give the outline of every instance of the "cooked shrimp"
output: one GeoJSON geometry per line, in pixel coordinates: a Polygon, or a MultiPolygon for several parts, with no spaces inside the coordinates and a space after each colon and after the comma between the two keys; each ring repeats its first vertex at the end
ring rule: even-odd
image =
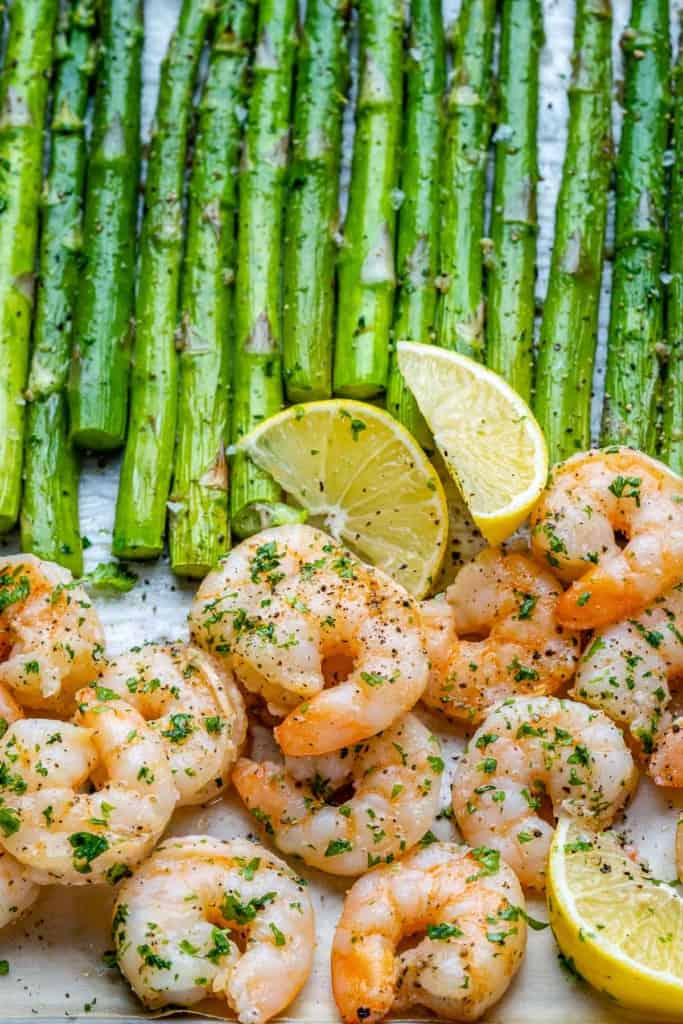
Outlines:
{"type": "Polygon", "coordinates": [[[168,1004],[190,1007],[211,996],[224,998],[243,1024],[262,1024],[289,1005],[304,985],[311,970],[315,937],[313,910],[303,884],[284,862],[260,845],[243,840],[222,841],[209,836],[192,836],[167,840],[119,891],[113,919],[113,934],[119,966],[140,999],[152,1010],[168,1004]]]}
{"type": "Polygon", "coordinates": [[[201,585],[190,615],[193,639],[215,656],[226,660],[246,688],[263,696],[273,714],[286,717],[274,732],[283,752],[296,756],[324,754],[375,736],[413,706],[421,696],[427,681],[428,665],[417,604],[403,588],[381,572],[362,563],[318,529],[300,525],[270,529],[240,544],[201,585]],[[346,658],[351,667],[348,677],[326,690],[325,667],[332,659],[346,658]]]}
{"type": "Polygon", "coordinates": [[[556,468],[532,516],[532,546],[538,558],[545,559],[563,580],[574,581],[558,603],[558,618],[563,624],[579,629],[596,628],[616,622],[641,609],[683,579],[683,480],[662,464],[640,452],[622,447],[577,454],[556,468]],[[618,539],[627,538],[622,549],[618,539]]]}
{"type": "MultiPolygon", "coordinates": [[[[596,632],[581,660],[571,695],[593,707],[598,707],[624,729],[628,729],[645,754],[650,754],[658,737],[663,742],[654,758],[661,761],[667,751],[667,761],[676,746],[677,773],[683,785],[683,736],[672,732],[667,742],[672,719],[667,710],[671,697],[669,682],[683,675],[683,585],[658,598],[644,611],[638,615],[596,632]]],[[[654,774],[667,774],[662,763],[654,774]]],[[[661,784],[672,785],[671,780],[661,784]]]]}
{"type": "MultiPolygon", "coordinates": [[[[38,897],[40,889],[28,876],[26,867],[4,851],[0,850],[0,929],[10,924],[31,907],[38,897]]],[[[23,713],[7,692],[0,686],[0,738],[6,733],[10,725],[23,717],[23,713]]],[[[13,825],[13,816],[3,813],[3,800],[0,798],[0,839],[13,825]]],[[[3,771],[3,763],[0,761],[0,778],[3,771]]]]}
{"type": "Polygon", "coordinates": [[[525,886],[542,889],[545,883],[546,860],[554,827],[543,816],[545,803],[555,816],[565,812],[585,821],[588,826],[598,830],[610,824],[634,790],[638,778],[633,759],[619,730],[607,716],[575,701],[550,698],[510,699],[491,711],[471,740],[453,781],[453,806],[457,823],[467,842],[494,848],[505,858],[525,886]]]}
{"type": "Polygon", "coordinates": [[[378,868],[356,881],[346,897],[333,942],[331,963],[334,997],[345,1024],[373,1024],[391,1011],[401,1013],[414,1004],[426,1007],[444,1019],[474,1021],[502,997],[520,965],[526,946],[525,902],[519,883],[513,872],[493,850],[473,850],[451,843],[434,843],[392,866],[378,868]],[[401,939],[423,934],[417,944],[399,953],[401,939]]]}
{"type": "Polygon", "coordinates": [[[201,803],[217,796],[229,782],[230,771],[238,756],[246,736],[247,723],[243,699],[228,670],[221,668],[201,649],[185,644],[151,644],[134,650],[110,662],[100,678],[100,687],[111,690],[136,708],[163,740],[179,796],[178,806],[201,803]]]}
{"type": "Polygon", "coordinates": [[[73,712],[75,691],[93,681],[104,651],[104,635],[99,618],[85,590],[75,582],[66,569],[28,554],[0,558],[0,684],[9,687],[22,705],[32,709],[67,715],[73,712]]]}
{"type": "Polygon", "coordinates": [[[438,742],[417,717],[409,713],[385,732],[351,748],[315,758],[287,758],[285,767],[271,762],[257,763],[241,758],[232,776],[235,786],[249,809],[258,816],[282,853],[300,856],[306,863],[331,874],[356,875],[383,861],[388,863],[415,844],[429,829],[439,806],[440,776],[444,767],[438,742]],[[352,780],[354,794],[335,806],[331,801],[336,793],[344,790],[352,780]]]}
{"type": "Polygon", "coordinates": [[[0,742],[0,792],[4,821],[0,842],[17,859],[29,869],[28,876],[38,883],[84,884],[116,881],[148,854],[170,820],[177,797],[163,743],[134,708],[99,689],[79,691],[76,724],[44,719],[25,719],[14,723],[0,742]],[[98,788],[95,793],[82,792],[88,779],[98,788]]]}
{"type": "Polygon", "coordinates": [[[509,696],[552,694],[573,676],[578,659],[580,643],[577,633],[559,625],[555,612],[562,588],[551,574],[526,555],[519,553],[504,554],[498,549],[486,549],[461,570],[445,597],[426,602],[422,606],[431,671],[429,683],[423,696],[424,702],[454,719],[480,721],[487,709],[509,696]]]}

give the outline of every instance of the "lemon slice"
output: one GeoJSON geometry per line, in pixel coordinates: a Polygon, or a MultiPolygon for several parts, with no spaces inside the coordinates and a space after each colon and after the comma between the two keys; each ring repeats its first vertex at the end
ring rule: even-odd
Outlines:
{"type": "Polygon", "coordinates": [[[419,407],[479,529],[489,543],[497,544],[509,537],[526,518],[545,485],[548,471],[548,451],[542,432],[528,406],[501,377],[465,356],[434,346],[400,341],[397,347],[399,368],[419,407]]]}
{"type": "Polygon", "coordinates": [[[291,407],[263,422],[239,443],[257,465],[269,473],[292,499],[309,513],[309,518],[356,552],[362,558],[392,575],[418,598],[424,595],[436,578],[443,558],[448,532],[448,511],[441,481],[426,455],[408,432],[384,410],[359,401],[341,399],[313,402],[291,407]]]}
{"type": "Polygon", "coordinates": [[[683,1003],[683,901],[671,886],[657,881],[625,852],[613,832],[593,834],[571,819],[563,819],[558,824],[551,848],[547,884],[547,895],[550,921],[559,947],[586,980],[627,1007],[648,1012],[647,1020],[675,1017],[680,1020],[683,1003]]]}

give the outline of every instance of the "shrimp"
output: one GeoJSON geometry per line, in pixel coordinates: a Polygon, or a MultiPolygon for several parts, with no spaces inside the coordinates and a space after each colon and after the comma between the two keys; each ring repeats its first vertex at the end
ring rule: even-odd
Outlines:
{"type": "Polygon", "coordinates": [[[202,583],[190,614],[193,641],[231,665],[242,685],[265,698],[270,712],[284,720],[274,729],[284,753],[296,756],[325,754],[362,741],[387,728],[418,701],[427,683],[428,665],[417,604],[405,589],[378,570],[364,564],[318,529],[298,524],[270,529],[240,544],[202,583]],[[351,669],[344,680],[326,689],[325,665],[341,659],[347,661],[351,669]]]}
{"type": "Polygon", "coordinates": [[[58,882],[75,885],[118,881],[130,868],[146,857],[168,823],[178,798],[162,741],[134,708],[99,689],[79,691],[76,724],[46,719],[24,719],[12,724],[0,743],[1,844],[28,869],[28,877],[39,884],[58,882]],[[82,792],[88,779],[98,788],[94,793],[82,792]]]}
{"type": "Polygon", "coordinates": [[[331,874],[356,875],[381,862],[388,863],[415,844],[429,830],[439,806],[440,776],[444,767],[438,742],[417,717],[409,713],[385,732],[351,748],[316,758],[287,758],[285,767],[270,762],[258,763],[241,758],[233,774],[233,782],[246,805],[261,821],[281,852],[299,856],[309,865],[331,874]],[[336,807],[330,800],[352,780],[355,793],[336,807]]]}
{"type": "Polygon", "coordinates": [[[494,850],[474,850],[452,843],[434,843],[393,865],[374,869],[356,882],[347,895],[333,941],[331,962],[333,993],[345,1024],[373,1024],[391,1011],[399,1013],[416,1004],[432,1010],[441,1018],[473,1022],[501,998],[519,967],[526,948],[525,900],[516,876],[494,850]],[[398,953],[401,939],[421,935],[416,945],[398,953]]]}
{"type": "Polygon", "coordinates": [[[551,574],[522,553],[503,554],[499,549],[486,549],[462,569],[447,592],[446,600],[437,598],[421,605],[431,665],[430,680],[423,696],[425,704],[444,712],[449,718],[479,722],[490,707],[509,696],[552,694],[573,676],[578,660],[580,641],[577,633],[560,625],[554,614],[563,589],[551,574]]]}
{"type": "Polygon", "coordinates": [[[575,455],[554,470],[549,484],[532,514],[532,547],[537,557],[547,560],[558,576],[572,584],[558,602],[558,621],[577,629],[600,628],[639,611],[683,579],[683,480],[658,461],[628,448],[612,448],[575,455]],[[619,538],[626,538],[625,547],[620,546],[619,538]]]}
{"type": "Polygon", "coordinates": [[[211,996],[224,998],[243,1024],[262,1024],[289,1005],[306,982],[312,966],[315,932],[313,911],[303,883],[283,861],[258,844],[239,839],[223,841],[206,835],[167,840],[119,891],[113,919],[113,935],[120,969],[144,1004],[152,1010],[168,1004],[190,1007],[211,996]]]}
{"type": "Polygon", "coordinates": [[[169,759],[178,795],[178,806],[205,802],[219,795],[229,782],[230,771],[237,758],[246,737],[247,722],[243,699],[229,671],[222,669],[201,649],[183,644],[151,644],[134,650],[110,662],[99,680],[100,688],[108,689],[135,707],[162,739],[169,759]]]}
{"type": "Polygon", "coordinates": [[[581,660],[572,691],[574,697],[602,710],[621,727],[628,730],[644,755],[651,754],[656,742],[662,741],[655,755],[654,773],[664,785],[674,785],[663,759],[681,763],[675,772],[679,779],[678,785],[683,785],[683,738],[671,729],[671,717],[667,710],[671,697],[669,682],[683,675],[683,585],[679,585],[667,594],[656,599],[648,608],[638,615],[596,632],[581,660]]]}
{"type": "Polygon", "coordinates": [[[9,687],[23,707],[69,716],[74,710],[74,693],[96,676],[104,651],[104,634],[97,613],[83,588],[75,582],[66,569],[28,554],[0,558],[0,685],[9,687]]]}
{"type": "Polygon", "coordinates": [[[596,831],[609,825],[628,800],[638,780],[634,760],[619,730],[605,714],[573,701],[550,698],[510,699],[491,711],[472,738],[457,771],[453,786],[453,805],[456,821],[466,841],[476,846],[483,845],[499,851],[526,887],[542,889],[545,883],[546,860],[554,827],[543,817],[544,803],[556,817],[565,812],[581,819],[596,831]]]}
{"type": "MultiPolygon", "coordinates": [[[[18,918],[33,905],[41,889],[28,877],[26,868],[6,852],[0,850],[0,930],[18,918]]],[[[5,689],[0,686],[0,738],[5,735],[11,724],[23,718],[23,712],[5,689]]],[[[12,818],[7,819],[3,807],[3,802],[0,798],[0,837],[5,834],[8,826],[12,827],[12,818]]],[[[0,778],[3,769],[0,762],[0,778]]]]}

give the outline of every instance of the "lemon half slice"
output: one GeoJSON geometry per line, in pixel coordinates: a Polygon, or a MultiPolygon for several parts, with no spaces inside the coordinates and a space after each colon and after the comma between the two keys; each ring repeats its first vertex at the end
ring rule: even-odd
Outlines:
{"type": "Polygon", "coordinates": [[[543,434],[528,406],[503,379],[480,364],[460,354],[430,345],[400,341],[397,347],[399,368],[419,407],[479,529],[490,544],[502,543],[525,520],[545,485],[548,471],[548,451],[543,434]]]}
{"type": "Polygon", "coordinates": [[[258,466],[268,472],[291,498],[308,512],[311,520],[355,551],[360,557],[389,573],[417,597],[424,596],[438,575],[448,536],[448,512],[442,484],[429,460],[412,436],[385,411],[360,401],[333,399],[294,406],[266,420],[239,443],[258,466]]]}
{"type": "Polygon", "coordinates": [[[565,956],[570,957],[579,973],[592,985],[611,996],[624,1006],[646,1012],[648,1020],[683,1019],[683,901],[671,886],[657,881],[626,853],[613,832],[592,833],[570,818],[558,822],[551,849],[547,883],[547,895],[550,921],[557,941],[565,956]]]}

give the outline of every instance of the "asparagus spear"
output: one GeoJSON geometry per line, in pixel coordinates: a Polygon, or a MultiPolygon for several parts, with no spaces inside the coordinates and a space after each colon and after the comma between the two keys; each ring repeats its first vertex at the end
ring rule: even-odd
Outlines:
{"type": "Polygon", "coordinates": [[[145,193],[145,210],[141,236],[134,352],[130,402],[131,414],[119,485],[112,551],[116,556],[142,559],[157,556],[162,550],[175,438],[178,370],[175,335],[180,269],[182,258],[182,195],[192,97],[200,54],[213,11],[207,0],[183,0],[178,24],[162,66],[154,132],[152,136],[145,193]]]}
{"type": "Polygon", "coordinates": [[[57,0],[15,0],[11,8],[9,33],[0,85],[0,533],[9,530],[16,521],[19,510],[24,432],[24,391],[28,366],[29,340],[33,303],[33,279],[42,171],[42,147],[49,72],[52,60],[53,34],[58,7],[57,0]]]}
{"type": "Polygon", "coordinates": [[[502,16],[500,59],[500,105],[491,229],[493,247],[488,271],[487,364],[504,377],[526,401],[530,401],[533,367],[534,321],[535,310],[534,293],[537,222],[536,210],[539,55],[543,37],[541,0],[505,0],[502,16]]]}
{"type": "MultiPolygon", "coordinates": [[[[398,245],[399,287],[393,329],[394,340],[434,341],[440,210],[440,168],[442,133],[442,108],[445,85],[445,44],[440,0],[411,0],[411,24],[406,73],[406,103],[401,182],[403,201],[399,214],[398,245]]],[[[425,445],[431,444],[431,437],[417,406],[399,371],[396,358],[391,356],[386,408],[425,445]]]]}
{"type": "Polygon", "coordinates": [[[336,250],[334,238],[338,220],[338,191],[341,148],[342,113],[348,70],[346,27],[349,0],[308,0],[298,64],[292,160],[289,175],[283,273],[283,360],[287,397],[293,402],[330,397],[331,391],[334,285],[336,250]]]}
{"type": "Polygon", "coordinates": [[[334,391],[348,397],[367,398],[384,391],[388,373],[390,330],[396,281],[394,264],[395,190],[398,179],[402,92],[402,5],[381,0],[359,0],[361,69],[349,203],[339,264],[339,293],[334,372],[334,391]]]}
{"type": "Polygon", "coordinates": [[[447,104],[447,126],[442,176],[443,198],[441,244],[441,275],[443,292],[437,308],[437,340],[440,345],[481,360],[484,346],[484,315],[482,238],[484,234],[484,207],[486,162],[491,123],[490,93],[496,0],[463,0],[455,38],[454,71],[447,104]]]}
{"type": "MultiPolygon", "coordinates": [[[[240,184],[238,252],[235,323],[236,342],[233,373],[232,439],[237,442],[249,429],[279,409],[283,402],[280,353],[281,325],[280,253],[282,236],[283,196],[286,175],[296,18],[296,0],[260,0],[258,38],[240,184]]],[[[251,505],[277,503],[281,492],[272,479],[253,464],[241,451],[234,456],[231,483],[231,515],[233,528],[240,537],[248,533],[252,523],[251,505]]]]}
{"type": "Polygon", "coordinates": [[[180,372],[177,443],[175,456],[170,525],[170,548],[172,571],[183,575],[203,576],[229,548],[227,473],[224,446],[227,437],[230,378],[230,331],[233,308],[231,280],[236,254],[236,171],[241,133],[240,111],[254,26],[254,0],[227,0],[215,26],[208,77],[202,95],[191,179],[186,251],[182,285],[182,345],[179,361],[180,372]]]}
{"type": "Polygon", "coordinates": [[[74,305],[78,289],[82,248],[82,200],[86,159],[85,116],[94,62],[93,54],[94,0],[82,0],[70,8],[56,48],[57,70],[51,130],[50,167],[44,189],[39,276],[31,369],[29,374],[23,502],[21,508],[21,549],[66,566],[77,577],[83,570],[78,507],[78,461],[70,440],[66,387],[69,366],[74,305]]]}
{"type": "Polygon", "coordinates": [[[672,79],[674,105],[673,112],[673,143],[674,159],[672,170],[669,221],[669,268],[671,277],[667,309],[668,356],[664,386],[661,456],[676,472],[683,475],[683,9],[678,13],[681,20],[679,39],[680,46],[677,63],[674,69],[672,79]]]}
{"type": "Polygon", "coordinates": [[[630,25],[621,38],[625,64],[623,125],[617,165],[615,250],[602,433],[603,443],[627,444],[643,450],[654,451],[656,432],[656,406],[659,372],[658,352],[663,342],[663,285],[661,281],[665,248],[665,178],[664,155],[668,142],[670,35],[668,0],[633,0],[630,25]]]}
{"type": "Polygon", "coordinates": [[[100,450],[116,449],[123,444],[126,430],[131,323],[134,295],[135,251],[140,155],[140,118],[142,27],[142,0],[109,0],[103,7],[103,42],[96,96],[85,208],[84,235],[85,264],[77,308],[70,385],[70,407],[73,439],[78,446],[100,450]]]}
{"type": "Polygon", "coordinates": [[[568,136],[561,186],[556,209],[555,240],[539,345],[536,384],[535,411],[548,443],[552,463],[590,445],[590,406],[609,180],[612,166],[611,120],[611,6],[609,0],[578,0],[575,21],[573,75],[569,90],[569,113],[568,136]]]}

